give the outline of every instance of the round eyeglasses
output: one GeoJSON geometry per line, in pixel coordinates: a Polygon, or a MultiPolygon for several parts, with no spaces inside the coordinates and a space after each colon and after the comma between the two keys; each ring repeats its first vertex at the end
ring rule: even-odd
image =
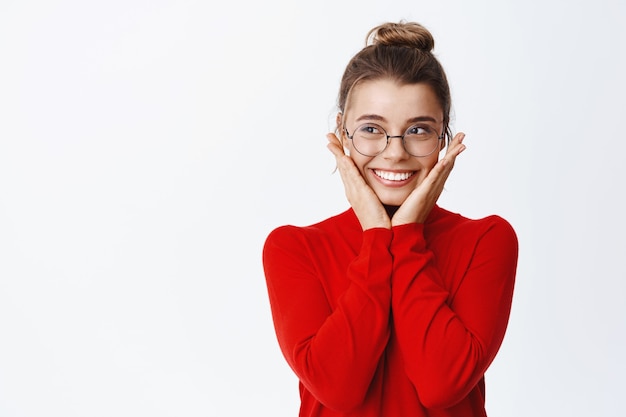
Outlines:
{"type": "Polygon", "coordinates": [[[345,126],[344,129],[346,135],[353,143],[355,149],[362,155],[371,157],[376,156],[384,151],[388,145],[391,138],[401,138],[405,151],[411,155],[417,157],[424,157],[429,155],[436,151],[440,145],[439,141],[444,139],[444,132],[440,136],[435,129],[431,126],[423,124],[414,125],[408,128],[403,135],[388,135],[382,127],[373,123],[366,123],[357,127],[351,136],[345,126]]]}

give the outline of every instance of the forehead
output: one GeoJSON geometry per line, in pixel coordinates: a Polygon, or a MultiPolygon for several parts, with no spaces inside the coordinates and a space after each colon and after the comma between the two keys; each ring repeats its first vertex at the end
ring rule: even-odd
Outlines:
{"type": "Polygon", "coordinates": [[[381,116],[389,121],[400,122],[414,118],[428,116],[440,122],[443,118],[443,112],[436,95],[430,85],[424,83],[412,84],[401,84],[388,79],[362,81],[357,84],[351,92],[346,108],[346,116],[352,120],[368,114],[381,116]]]}

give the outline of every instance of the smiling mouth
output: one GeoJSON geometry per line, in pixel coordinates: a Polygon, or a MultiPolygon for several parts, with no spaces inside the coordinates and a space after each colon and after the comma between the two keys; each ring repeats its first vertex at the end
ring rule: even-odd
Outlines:
{"type": "Polygon", "coordinates": [[[416,171],[406,172],[393,172],[378,170],[373,170],[375,175],[385,180],[392,181],[404,181],[415,175],[416,171]]]}

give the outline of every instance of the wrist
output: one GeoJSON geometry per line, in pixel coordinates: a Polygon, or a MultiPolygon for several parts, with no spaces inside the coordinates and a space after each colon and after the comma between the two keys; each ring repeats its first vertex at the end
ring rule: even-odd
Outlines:
{"type": "Polygon", "coordinates": [[[387,229],[391,229],[392,225],[390,221],[388,220],[384,220],[383,218],[383,220],[371,222],[365,222],[361,223],[361,224],[363,231],[373,229],[382,228],[387,229]]]}

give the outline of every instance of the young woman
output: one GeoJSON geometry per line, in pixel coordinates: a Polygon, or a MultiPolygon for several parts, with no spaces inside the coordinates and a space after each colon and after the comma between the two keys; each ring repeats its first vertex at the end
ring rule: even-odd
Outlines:
{"type": "Polygon", "coordinates": [[[336,134],[328,134],[329,148],[336,159],[351,209],[309,227],[282,226],[272,232],[265,243],[263,259],[274,323],[281,351],[300,381],[301,416],[486,416],[484,374],[503,341],[511,306],[518,251],[516,235],[510,225],[497,215],[473,221],[435,205],[456,159],[465,148],[462,132],[450,139],[450,93],[444,70],[431,52],[435,43],[430,33],[418,23],[386,23],[371,30],[367,38],[369,44],[350,61],[343,76],[339,92],[336,134]]]}

